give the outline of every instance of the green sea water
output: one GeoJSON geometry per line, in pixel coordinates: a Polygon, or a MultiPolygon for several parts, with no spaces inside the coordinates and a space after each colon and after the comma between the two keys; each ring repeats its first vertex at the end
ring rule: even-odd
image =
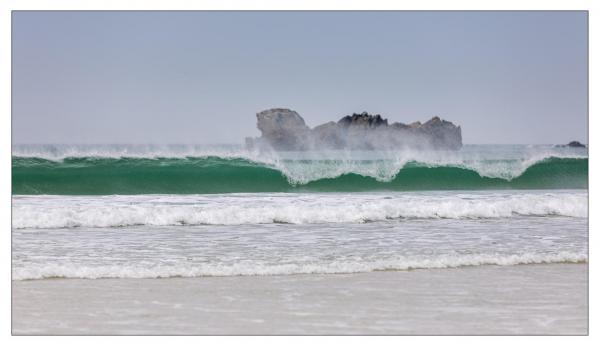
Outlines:
{"type": "MultiPolygon", "coordinates": [[[[546,157],[523,168],[521,172],[483,173],[465,163],[428,163],[411,160],[402,164],[380,160],[355,160],[351,162],[336,160],[281,160],[274,164],[254,161],[249,159],[212,156],[171,158],[165,157],[149,158],[69,157],[59,160],[51,160],[42,158],[12,156],[12,184],[13,194],[56,194],[79,195],[142,194],[187,194],[253,192],[337,192],[387,190],[397,191],[432,190],[528,189],[586,189],[588,182],[588,158],[546,157]]],[[[476,164],[485,168],[485,164],[503,167],[515,163],[493,161],[481,161],[476,164]]]]}

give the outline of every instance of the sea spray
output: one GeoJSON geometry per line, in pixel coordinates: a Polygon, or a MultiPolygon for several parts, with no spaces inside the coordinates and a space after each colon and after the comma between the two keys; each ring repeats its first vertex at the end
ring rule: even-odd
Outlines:
{"type": "Polygon", "coordinates": [[[267,192],[305,189],[312,191],[326,190],[367,191],[371,189],[409,190],[430,189],[528,188],[528,183],[533,188],[585,188],[587,184],[587,149],[562,148],[549,146],[481,145],[466,145],[460,151],[391,150],[385,151],[331,150],[284,152],[269,150],[252,150],[236,145],[203,146],[199,145],[18,145],[13,147],[13,193],[90,194],[171,193],[267,192]],[[535,167],[534,174],[525,173],[535,167]],[[523,175],[529,175],[529,179],[521,179],[523,175]]]}
{"type": "Polygon", "coordinates": [[[13,194],[54,194],[77,195],[144,194],[187,194],[253,192],[324,192],[390,190],[394,191],[429,190],[530,189],[560,189],[587,188],[588,162],[586,157],[543,157],[525,160],[438,161],[430,160],[418,161],[402,159],[375,159],[297,160],[281,159],[267,163],[243,158],[209,156],[205,157],[166,158],[145,158],[69,157],[55,161],[36,157],[12,157],[12,184],[13,194]]]}

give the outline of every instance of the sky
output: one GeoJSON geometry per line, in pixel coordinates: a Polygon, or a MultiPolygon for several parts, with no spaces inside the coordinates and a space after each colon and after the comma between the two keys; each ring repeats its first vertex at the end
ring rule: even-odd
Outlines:
{"type": "Polygon", "coordinates": [[[94,144],[119,143],[187,144],[242,143],[247,136],[259,136],[255,113],[273,107],[289,108],[298,112],[310,127],[356,112],[378,113],[392,122],[426,121],[435,115],[461,126],[464,144],[555,144],[576,140],[587,142],[588,104],[587,12],[199,12],[14,12],[12,16],[12,133],[13,144],[38,143],[94,144]]]}

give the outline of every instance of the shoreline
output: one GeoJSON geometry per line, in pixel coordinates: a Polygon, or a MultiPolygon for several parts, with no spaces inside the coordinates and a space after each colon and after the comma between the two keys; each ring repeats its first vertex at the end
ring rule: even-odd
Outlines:
{"type": "Polygon", "coordinates": [[[588,259],[580,260],[556,262],[540,262],[505,264],[486,263],[482,264],[472,264],[444,267],[422,267],[399,269],[376,269],[369,271],[347,272],[305,272],[278,274],[247,274],[215,275],[183,276],[179,275],[171,276],[149,277],[74,277],[54,276],[38,278],[16,279],[11,280],[11,282],[24,282],[54,280],[112,280],[159,280],[182,279],[198,279],[221,278],[259,277],[303,276],[312,275],[342,276],[353,275],[358,275],[382,272],[403,272],[452,269],[464,269],[483,266],[505,267],[512,266],[536,266],[581,264],[588,265],[588,259]]]}
{"type": "Polygon", "coordinates": [[[583,335],[588,333],[588,263],[562,264],[525,264],[509,266],[488,265],[442,269],[419,269],[403,271],[379,271],[351,274],[299,274],[293,275],[141,279],[52,279],[12,281],[12,331],[14,335],[45,334],[55,335],[102,334],[318,334],[480,334],[542,334],[583,335]]]}

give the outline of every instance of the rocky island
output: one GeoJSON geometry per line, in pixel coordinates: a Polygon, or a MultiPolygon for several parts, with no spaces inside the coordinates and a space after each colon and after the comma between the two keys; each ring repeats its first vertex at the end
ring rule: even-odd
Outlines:
{"type": "Polygon", "coordinates": [[[281,108],[274,108],[257,113],[257,126],[261,133],[261,138],[246,138],[246,147],[253,148],[268,146],[276,150],[293,151],[327,149],[374,150],[381,149],[385,150],[409,148],[413,149],[459,150],[462,146],[461,128],[448,121],[443,120],[436,116],[424,123],[418,122],[407,124],[396,122],[389,124],[387,119],[382,118],[379,114],[373,115],[364,112],[359,114],[355,113],[342,118],[337,122],[332,121],[312,128],[308,127],[302,117],[293,110],[281,108]]]}
{"type": "Polygon", "coordinates": [[[565,147],[572,148],[586,148],[586,145],[583,144],[578,141],[572,141],[567,144],[563,145],[557,145],[554,147],[558,147],[567,148],[565,147]]]}

